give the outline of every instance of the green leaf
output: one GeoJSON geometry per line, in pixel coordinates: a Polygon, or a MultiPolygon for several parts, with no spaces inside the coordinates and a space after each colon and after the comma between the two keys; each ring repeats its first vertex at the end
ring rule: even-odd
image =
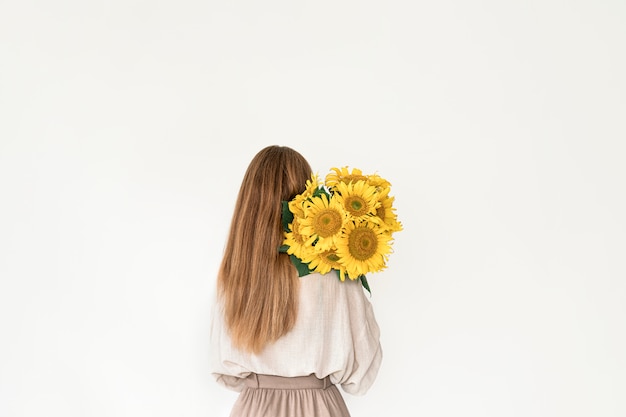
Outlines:
{"type": "Polygon", "coordinates": [[[282,225],[285,232],[290,232],[289,224],[292,223],[293,219],[293,214],[289,209],[289,202],[285,201],[282,201],[282,225]]]}
{"type": "Polygon", "coordinates": [[[281,253],[287,253],[288,248],[289,250],[289,245],[281,245],[280,247],[279,245],[278,252],[281,253]]]}
{"type": "Polygon", "coordinates": [[[305,263],[299,258],[292,254],[290,258],[292,262],[296,268],[298,272],[298,276],[301,277],[309,274],[312,272],[309,268],[309,264],[305,263]]]}
{"type": "Polygon", "coordinates": [[[370,294],[371,297],[371,291],[365,275],[360,275],[360,277],[359,278],[363,286],[370,294]]]}
{"type": "Polygon", "coordinates": [[[327,196],[330,199],[331,196],[327,190],[322,186],[320,186],[312,193],[312,197],[317,197],[323,194],[327,196]]]}

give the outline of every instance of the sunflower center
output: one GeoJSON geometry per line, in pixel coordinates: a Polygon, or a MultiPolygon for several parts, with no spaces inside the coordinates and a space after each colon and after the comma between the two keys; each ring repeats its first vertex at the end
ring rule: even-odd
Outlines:
{"type": "Polygon", "coordinates": [[[326,209],[320,211],[316,216],[314,220],[314,230],[319,236],[324,238],[332,236],[339,232],[341,228],[342,224],[342,218],[341,214],[337,211],[333,209],[326,209]]]}
{"type": "Polygon", "coordinates": [[[386,212],[384,206],[381,205],[381,206],[377,208],[376,213],[376,215],[380,218],[384,220],[385,218],[386,212]]]}
{"type": "Polygon", "coordinates": [[[346,200],[345,206],[347,211],[354,217],[359,217],[367,213],[367,205],[366,201],[362,198],[358,196],[349,196],[346,200]]]}
{"type": "Polygon", "coordinates": [[[328,263],[334,266],[338,266],[339,264],[340,257],[333,251],[327,251],[322,255],[328,263]]]}
{"type": "Polygon", "coordinates": [[[370,228],[364,227],[358,227],[351,232],[349,238],[349,245],[348,245],[350,254],[356,259],[360,261],[364,261],[372,257],[376,253],[378,244],[377,236],[370,228]]]}
{"type": "Polygon", "coordinates": [[[334,253],[331,253],[326,256],[326,259],[332,262],[336,262],[335,263],[339,261],[340,257],[334,253]]]}
{"type": "Polygon", "coordinates": [[[302,236],[299,231],[300,227],[299,223],[295,218],[291,225],[292,230],[294,239],[296,242],[302,245],[304,244],[304,240],[302,236]]]}

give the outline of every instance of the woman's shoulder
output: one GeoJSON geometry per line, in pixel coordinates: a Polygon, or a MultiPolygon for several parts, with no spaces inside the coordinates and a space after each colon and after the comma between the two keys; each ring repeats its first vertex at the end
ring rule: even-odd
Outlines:
{"type": "Polygon", "coordinates": [[[336,286],[339,288],[345,288],[359,286],[361,285],[359,280],[352,280],[348,279],[342,280],[340,279],[338,274],[333,270],[329,272],[325,273],[313,272],[307,275],[300,277],[301,281],[309,283],[322,283],[328,286],[336,286]]]}
{"type": "Polygon", "coordinates": [[[335,271],[325,274],[314,273],[301,277],[302,281],[300,299],[302,310],[306,317],[315,317],[315,320],[324,321],[324,316],[335,329],[343,326],[344,330],[356,338],[361,339],[365,333],[372,332],[372,337],[377,338],[377,325],[373,305],[367,293],[360,280],[352,280],[346,279],[341,281],[335,271]]]}
{"type": "Polygon", "coordinates": [[[320,294],[327,298],[354,300],[361,302],[367,302],[368,300],[363,287],[359,280],[340,280],[338,275],[334,270],[324,274],[317,273],[313,273],[300,277],[301,283],[301,291],[309,295],[320,294]]]}

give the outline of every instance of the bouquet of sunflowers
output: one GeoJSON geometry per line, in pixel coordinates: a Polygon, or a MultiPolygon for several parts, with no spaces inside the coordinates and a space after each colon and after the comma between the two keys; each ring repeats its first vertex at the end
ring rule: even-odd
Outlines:
{"type": "Polygon", "coordinates": [[[402,224],[398,221],[393,204],[395,198],[389,195],[391,183],[376,174],[364,175],[361,170],[355,168],[350,172],[347,167],[332,168],[322,184],[315,173],[307,182],[305,191],[291,200],[282,202],[282,220],[285,238],[279,250],[288,254],[298,271],[300,277],[314,272],[325,273],[335,269],[340,280],[344,281],[346,277],[351,280],[359,279],[364,287],[370,291],[366,278],[366,274],[379,271],[385,268],[389,255],[392,251],[393,233],[402,230],[402,224]]]}

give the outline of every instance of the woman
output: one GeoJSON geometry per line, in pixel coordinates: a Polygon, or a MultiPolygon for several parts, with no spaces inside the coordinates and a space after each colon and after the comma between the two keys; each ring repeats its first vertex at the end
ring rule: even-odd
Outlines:
{"type": "Polygon", "coordinates": [[[346,417],[350,415],[337,384],[348,394],[363,395],[373,385],[382,359],[379,330],[371,304],[358,280],[340,281],[335,273],[324,274],[314,273],[300,277],[287,254],[278,252],[284,238],[281,220],[281,204],[304,191],[307,180],[311,180],[312,170],[306,159],[296,151],[286,146],[268,146],[257,153],[248,166],[238,196],[217,280],[217,298],[213,312],[211,335],[211,367],[217,382],[240,393],[230,417],[257,416],[288,417],[346,417]]]}

